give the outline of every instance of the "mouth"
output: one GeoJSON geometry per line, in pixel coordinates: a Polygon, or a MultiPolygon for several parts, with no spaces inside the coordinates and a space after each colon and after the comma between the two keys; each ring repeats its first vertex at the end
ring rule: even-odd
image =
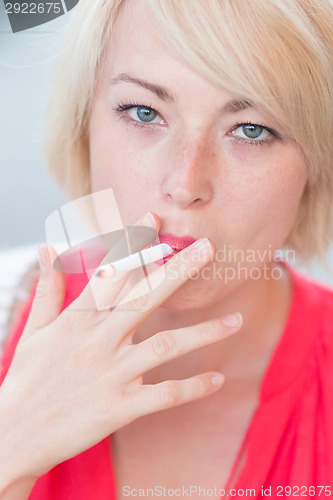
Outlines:
{"type": "Polygon", "coordinates": [[[175,253],[177,253],[185,248],[189,246],[197,240],[189,236],[177,236],[170,234],[160,234],[159,237],[160,243],[166,243],[171,247],[173,248],[175,253]]]}
{"type": "Polygon", "coordinates": [[[161,265],[166,262],[176,254],[196,241],[197,240],[189,236],[178,236],[168,233],[166,234],[162,234],[158,235],[159,242],[168,244],[174,251],[168,256],[155,262],[161,265]]]}

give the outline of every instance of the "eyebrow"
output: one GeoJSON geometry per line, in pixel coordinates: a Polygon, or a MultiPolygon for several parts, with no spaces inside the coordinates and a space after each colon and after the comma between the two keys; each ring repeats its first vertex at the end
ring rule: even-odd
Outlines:
{"type": "Polygon", "coordinates": [[[231,113],[235,113],[244,110],[248,108],[252,108],[253,106],[249,101],[240,99],[235,99],[227,103],[222,107],[222,111],[231,113]]]}
{"type": "Polygon", "coordinates": [[[130,83],[138,85],[150,91],[156,95],[160,99],[164,101],[174,102],[175,98],[171,95],[173,94],[165,88],[159,85],[151,83],[141,79],[135,77],[126,73],[121,73],[116,77],[109,82],[113,85],[119,83],[130,83]]]}
{"type": "MultiPolygon", "coordinates": [[[[110,80],[110,84],[113,85],[120,83],[129,83],[137,85],[142,87],[154,93],[157,97],[163,101],[175,102],[176,100],[168,89],[157,84],[151,83],[136,77],[127,73],[121,73],[110,80]]],[[[244,110],[248,108],[252,108],[253,106],[249,101],[240,99],[233,99],[225,104],[222,108],[223,112],[235,113],[244,110]]]]}

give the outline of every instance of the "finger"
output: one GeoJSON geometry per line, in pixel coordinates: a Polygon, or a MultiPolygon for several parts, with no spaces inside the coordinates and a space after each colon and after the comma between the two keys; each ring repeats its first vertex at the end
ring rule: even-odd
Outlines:
{"type": "Polygon", "coordinates": [[[114,322],[122,326],[122,331],[118,330],[120,338],[119,342],[123,341],[127,331],[132,331],[133,328],[137,328],[143,321],[194,274],[198,272],[212,257],[215,251],[214,243],[207,238],[202,238],[169,259],[165,265],[159,267],[152,272],[145,278],[136,284],[122,302],[116,306],[106,321],[110,328],[114,327],[114,322]],[[149,278],[149,287],[147,282],[149,278]]]}
{"type": "MultiPolygon", "coordinates": [[[[104,276],[100,277],[93,272],[88,284],[77,299],[67,308],[68,311],[72,310],[87,311],[94,311],[92,312],[107,310],[109,313],[109,309],[115,305],[115,302],[120,292],[127,282],[130,272],[122,273],[115,276],[111,266],[109,273],[104,276]]],[[[147,244],[147,239],[143,245],[146,246],[154,240],[156,236],[156,231],[160,230],[160,222],[156,214],[147,213],[146,215],[139,218],[133,225],[136,226],[142,225],[151,227],[156,230],[153,232],[151,241],[147,244]]],[[[98,267],[110,262],[110,255],[116,251],[113,247],[108,254],[104,258],[98,267]]],[[[134,241],[135,246],[140,245],[144,248],[141,241],[134,241]]],[[[118,244],[124,247],[124,240],[118,244]]],[[[137,246],[135,250],[137,251],[137,246]]]]}
{"type": "Polygon", "coordinates": [[[57,271],[53,268],[53,261],[57,258],[57,254],[52,246],[44,245],[39,246],[40,271],[40,275],[35,295],[30,313],[23,333],[20,340],[23,341],[33,334],[33,333],[54,321],[59,315],[62,309],[65,292],[65,275],[57,271]]]}
{"type": "Polygon", "coordinates": [[[170,380],[151,385],[144,385],[133,391],[127,398],[128,412],[135,413],[136,418],[147,414],[177,406],[208,396],[220,388],[224,382],[224,377],[221,373],[215,372],[209,372],[181,380],[170,380]]]}
{"type": "Polygon", "coordinates": [[[107,265],[114,262],[122,259],[141,250],[150,244],[155,239],[160,228],[160,221],[157,215],[149,212],[141,217],[133,224],[125,227],[125,231],[120,231],[123,237],[114,245],[100,263],[98,269],[105,264],[107,265]]]}
{"type": "Polygon", "coordinates": [[[207,345],[215,343],[224,339],[240,330],[242,323],[242,317],[240,313],[236,313],[227,315],[194,325],[172,330],[163,331],[156,334],[142,342],[133,346],[124,356],[125,366],[125,376],[129,381],[134,379],[145,372],[179,356],[207,345]]]}

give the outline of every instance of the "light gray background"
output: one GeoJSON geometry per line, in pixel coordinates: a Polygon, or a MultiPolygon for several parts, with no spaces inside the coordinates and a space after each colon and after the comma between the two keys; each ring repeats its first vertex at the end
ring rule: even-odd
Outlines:
{"type": "MultiPolygon", "coordinates": [[[[12,34],[3,4],[0,0],[0,155],[0,250],[7,249],[22,245],[45,242],[44,222],[47,216],[57,208],[68,201],[66,197],[50,178],[41,154],[41,146],[43,130],[44,110],[52,76],[55,61],[60,49],[60,42],[64,29],[75,9],[69,13],[42,26],[19,33],[12,34]]],[[[308,268],[300,268],[314,277],[333,286],[333,273],[314,261],[308,268]]],[[[329,268],[333,270],[333,248],[329,253],[329,268]]]]}
{"type": "Polygon", "coordinates": [[[0,250],[18,245],[45,241],[44,224],[46,217],[56,208],[66,202],[67,198],[55,185],[49,176],[41,152],[41,146],[43,130],[44,111],[56,56],[59,52],[59,42],[65,26],[72,14],[67,14],[39,27],[13,34],[3,4],[0,0],[0,207],[0,250]]]}

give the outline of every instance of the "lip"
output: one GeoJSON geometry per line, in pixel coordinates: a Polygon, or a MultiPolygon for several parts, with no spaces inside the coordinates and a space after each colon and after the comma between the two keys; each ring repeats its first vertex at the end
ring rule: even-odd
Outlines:
{"type": "MultiPolygon", "coordinates": [[[[196,241],[196,239],[189,236],[178,236],[168,233],[164,234],[159,234],[158,237],[159,243],[165,243],[169,245],[174,250],[170,255],[154,262],[157,264],[160,266],[164,264],[176,254],[196,241]]],[[[154,242],[150,247],[155,244],[154,242]]]]}
{"type": "Polygon", "coordinates": [[[191,236],[177,236],[173,234],[167,233],[165,234],[159,234],[158,237],[160,243],[167,243],[172,249],[173,247],[173,252],[169,255],[159,260],[155,263],[161,266],[161,265],[166,263],[172,257],[185,248],[191,245],[197,240],[191,236]]]}
{"type": "Polygon", "coordinates": [[[159,234],[159,239],[160,243],[166,243],[171,247],[174,249],[174,253],[177,253],[189,246],[197,240],[190,236],[177,236],[172,234],[166,233],[168,234],[159,234]]]}

